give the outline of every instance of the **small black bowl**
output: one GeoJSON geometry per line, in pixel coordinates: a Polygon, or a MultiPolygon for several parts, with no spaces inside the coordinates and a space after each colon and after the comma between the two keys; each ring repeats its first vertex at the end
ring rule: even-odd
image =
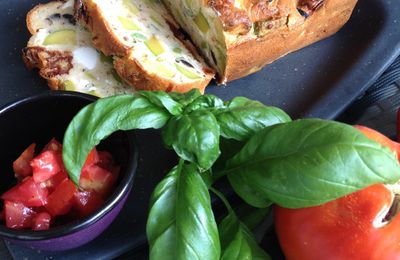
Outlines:
{"type": "MultiPolygon", "coordinates": [[[[12,163],[29,144],[36,142],[38,152],[53,137],[62,142],[64,133],[70,121],[82,107],[96,100],[96,97],[75,92],[61,91],[49,91],[41,94],[23,99],[10,104],[0,109],[0,195],[16,183],[12,167],[12,163]]],[[[137,165],[138,156],[135,138],[133,131],[124,132],[120,131],[110,136],[99,145],[99,150],[106,150],[110,152],[121,167],[120,175],[116,189],[100,209],[88,217],[60,226],[53,227],[45,231],[18,230],[10,229],[0,224],[0,236],[15,243],[38,249],[56,251],[70,249],[83,245],[96,237],[108,227],[121,210],[127,198],[132,186],[137,165]]]]}

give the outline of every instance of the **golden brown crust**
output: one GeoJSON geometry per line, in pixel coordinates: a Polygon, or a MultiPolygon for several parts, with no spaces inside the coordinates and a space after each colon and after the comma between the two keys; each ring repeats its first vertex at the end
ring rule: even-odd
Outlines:
{"type": "MultiPolygon", "coordinates": [[[[253,23],[268,21],[278,20],[288,15],[289,7],[290,6],[298,5],[295,0],[242,0],[240,7],[237,7],[235,0],[209,0],[208,5],[216,11],[223,25],[225,31],[231,34],[244,35],[250,32],[253,23]]],[[[325,1],[323,0],[302,0],[305,1],[325,1]]]]}
{"type": "Polygon", "coordinates": [[[165,91],[168,92],[187,92],[194,88],[198,88],[201,93],[204,93],[204,90],[212,78],[213,74],[208,74],[205,80],[182,84],[178,84],[174,81],[162,78],[153,73],[150,73],[143,68],[138,61],[132,58],[127,56],[120,58],[114,58],[114,66],[117,72],[122,79],[137,90],[165,91]]]}
{"type": "Polygon", "coordinates": [[[325,0],[323,4],[319,6],[313,11],[314,13],[307,18],[302,17],[298,11],[289,13],[287,24],[277,29],[273,29],[262,37],[254,38],[240,43],[228,45],[226,71],[224,77],[219,79],[219,83],[223,83],[240,78],[259,70],[264,66],[289,53],[332,35],[340,29],[349,19],[357,0],[325,0]]]}
{"type": "Polygon", "coordinates": [[[250,6],[250,18],[252,22],[262,21],[269,20],[274,20],[278,19],[283,16],[281,13],[279,8],[275,6],[270,6],[268,1],[261,1],[250,6]]]}
{"type": "Polygon", "coordinates": [[[40,76],[46,79],[51,89],[59,89],[61,83],[57,76],[61,76],[69,73],[70,69],[73,67],[72,62],[72,56],[71,52],[67,51],[62,51],[46,50],[45,48],[36,46],[34,47],[27,47],[23,49],[23,59],[28,69],[38,68],[40,76]]]}
{"type": "Polygon", "coordinates": [[[224,30],[233,34],[242,35],[247,34],[250,30],[252,25],[249,17],[246,11],[238,8],[234,6],[235,0],[210,0],[207,4],[211,7],[218,13],[222,23],[224,30]]]}
{"type": "Polygon", "coordinates": [[[102,13],[100,9],[96,4],[91,1],[78,1],[75,7],[75,14],[80,21],[84,22],[91,32],[93,37],[93,43],[96,48],[103,52],[106,56],[115,55],[120,56],[124,56],[128,54],[131,48],[121,43],[117,36],[113,32],[107,23],[103,22],[107,20],[102,13]]]}

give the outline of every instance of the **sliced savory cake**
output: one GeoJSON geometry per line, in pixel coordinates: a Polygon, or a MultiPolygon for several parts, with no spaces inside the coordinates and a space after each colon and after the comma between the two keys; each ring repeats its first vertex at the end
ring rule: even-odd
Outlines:
{"type": "Polygon", "coordinates": [[[27,16],[27,23],[28,29],[32,35],[26,47],[23,51],[23,57],[25,62],[29,68],[39,68],[41,76],[47,80],[50,87],[56,90],[72,90],[99,96],[102,97],[125,93],[133,93],[134,89],[121,80],[113,67],[112,58],[104,56],[93,47],[91,34],[82,26],[76,22],[73,13],[74,0],[68,1],[55,1],[39,5],[32,9],[27,16]]]}
{"type": "Polygon", "coordinates": [[[217,70],[219,83],[224,83],[245,76],[258,70],[269,63],[288,53],[331,35],[340,29],[350,17],[357,0],[162,0],[175,19],[190,36],[209,64],[217,70]]]}
{"type": "Polygon", "coordinates": [[[202,93],[215,73],[204,62],[190,42],[179,37],[180,30],[161,2],[157,0],[80,0],[76,10],[77,16],[86,23],[93,35],[93,44],[106,55],[115,55],[114,65],[119,75],[127,82],[137,89],[175,91],[184,92],[197,87],[202,93]]]}

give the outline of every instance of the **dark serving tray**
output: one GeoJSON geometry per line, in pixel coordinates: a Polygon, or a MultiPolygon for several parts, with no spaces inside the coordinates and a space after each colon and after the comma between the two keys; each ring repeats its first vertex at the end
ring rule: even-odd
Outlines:
{"type": "MultiPolygon", "coordinates": [[[[277,61],[255,74],[233,82],[224,87],[210,86],[207,91],[226,100],[239,95],[259,100],[266,104],[283,108],[294,118],[303,116],[327,118],[331,119],[335,117],[376,79],[400,52],[400,1],[360,0],[349,23],[338,33],[332,37],[289,55],[277,61]]],[[[40,252],[8,244],[7,245],[13,257],[18,259],[69,258],[76,259],[80,257],[99,259],[107,259],[115,257],[137,248],[142,248],[146,243],[145,230],[149,196],[156,184],[176,162],[174,153],[163,148],[158,131],[137,131],[140,149],[140,158],[139,167],[133,190],[123,210],[115,222],[98,238],[85,246],[74,250],[58,253],[40,252]]],[[[19,0],[0,0],[0,6],[2,13],[0,27],[0,106],[19,98],[38,93],[47,89],[46,82],[37,76],[37,71],[28,71],[21,60],[21,50],[29,39],[29,34],[25,27],[25,15],[36,3],[45,1],[19,0]]]]}

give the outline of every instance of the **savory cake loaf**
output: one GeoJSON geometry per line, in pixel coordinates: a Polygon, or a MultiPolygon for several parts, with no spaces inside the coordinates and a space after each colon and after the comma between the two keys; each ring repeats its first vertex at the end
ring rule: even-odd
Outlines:
{"type": "Polygon", "coordinates": [[[202,92],[214,75],[214,71],[206,65],[189,41],[178,37],[180,33],[179,28],[162,3],[156,0],[81,0],[76,2],[76,14],[79,19],[84,22],[92,33],[94,45],[106,55],[115,55],[114,66],[120,77],[137,89],[185,92],[193,88],[197,88],[202,92]]]}
{"type": "Polygon", "coordinates": [[[357,0],[162,0],[176,20],[189,35],[210,65],[217,70],[219,83],[223,83],[242,77],[259,70],[260,68],[286,54],[329,36],[339,30],[349,18],[357,0]]]}
{"type": "Polygon", "coordinates": [[[134,89],[130,86],[124,83],[118,76],[114,69],[111,57],[104,56],[93,47],[91,34],[82,26],[77,23],[73,15],[73,0],[66,1],[55,1],[37,6],[28,13],[27,18],[27,25],[28,29],[33,36],[30,39],[27,46],[23,51],[23,57],[25,62],[29,68],[39,68],[40,75],[47,80],[50,88],[57,90],[71,90],[95,95],[102,97],[125,93],[133,93],[134,89]]]}

